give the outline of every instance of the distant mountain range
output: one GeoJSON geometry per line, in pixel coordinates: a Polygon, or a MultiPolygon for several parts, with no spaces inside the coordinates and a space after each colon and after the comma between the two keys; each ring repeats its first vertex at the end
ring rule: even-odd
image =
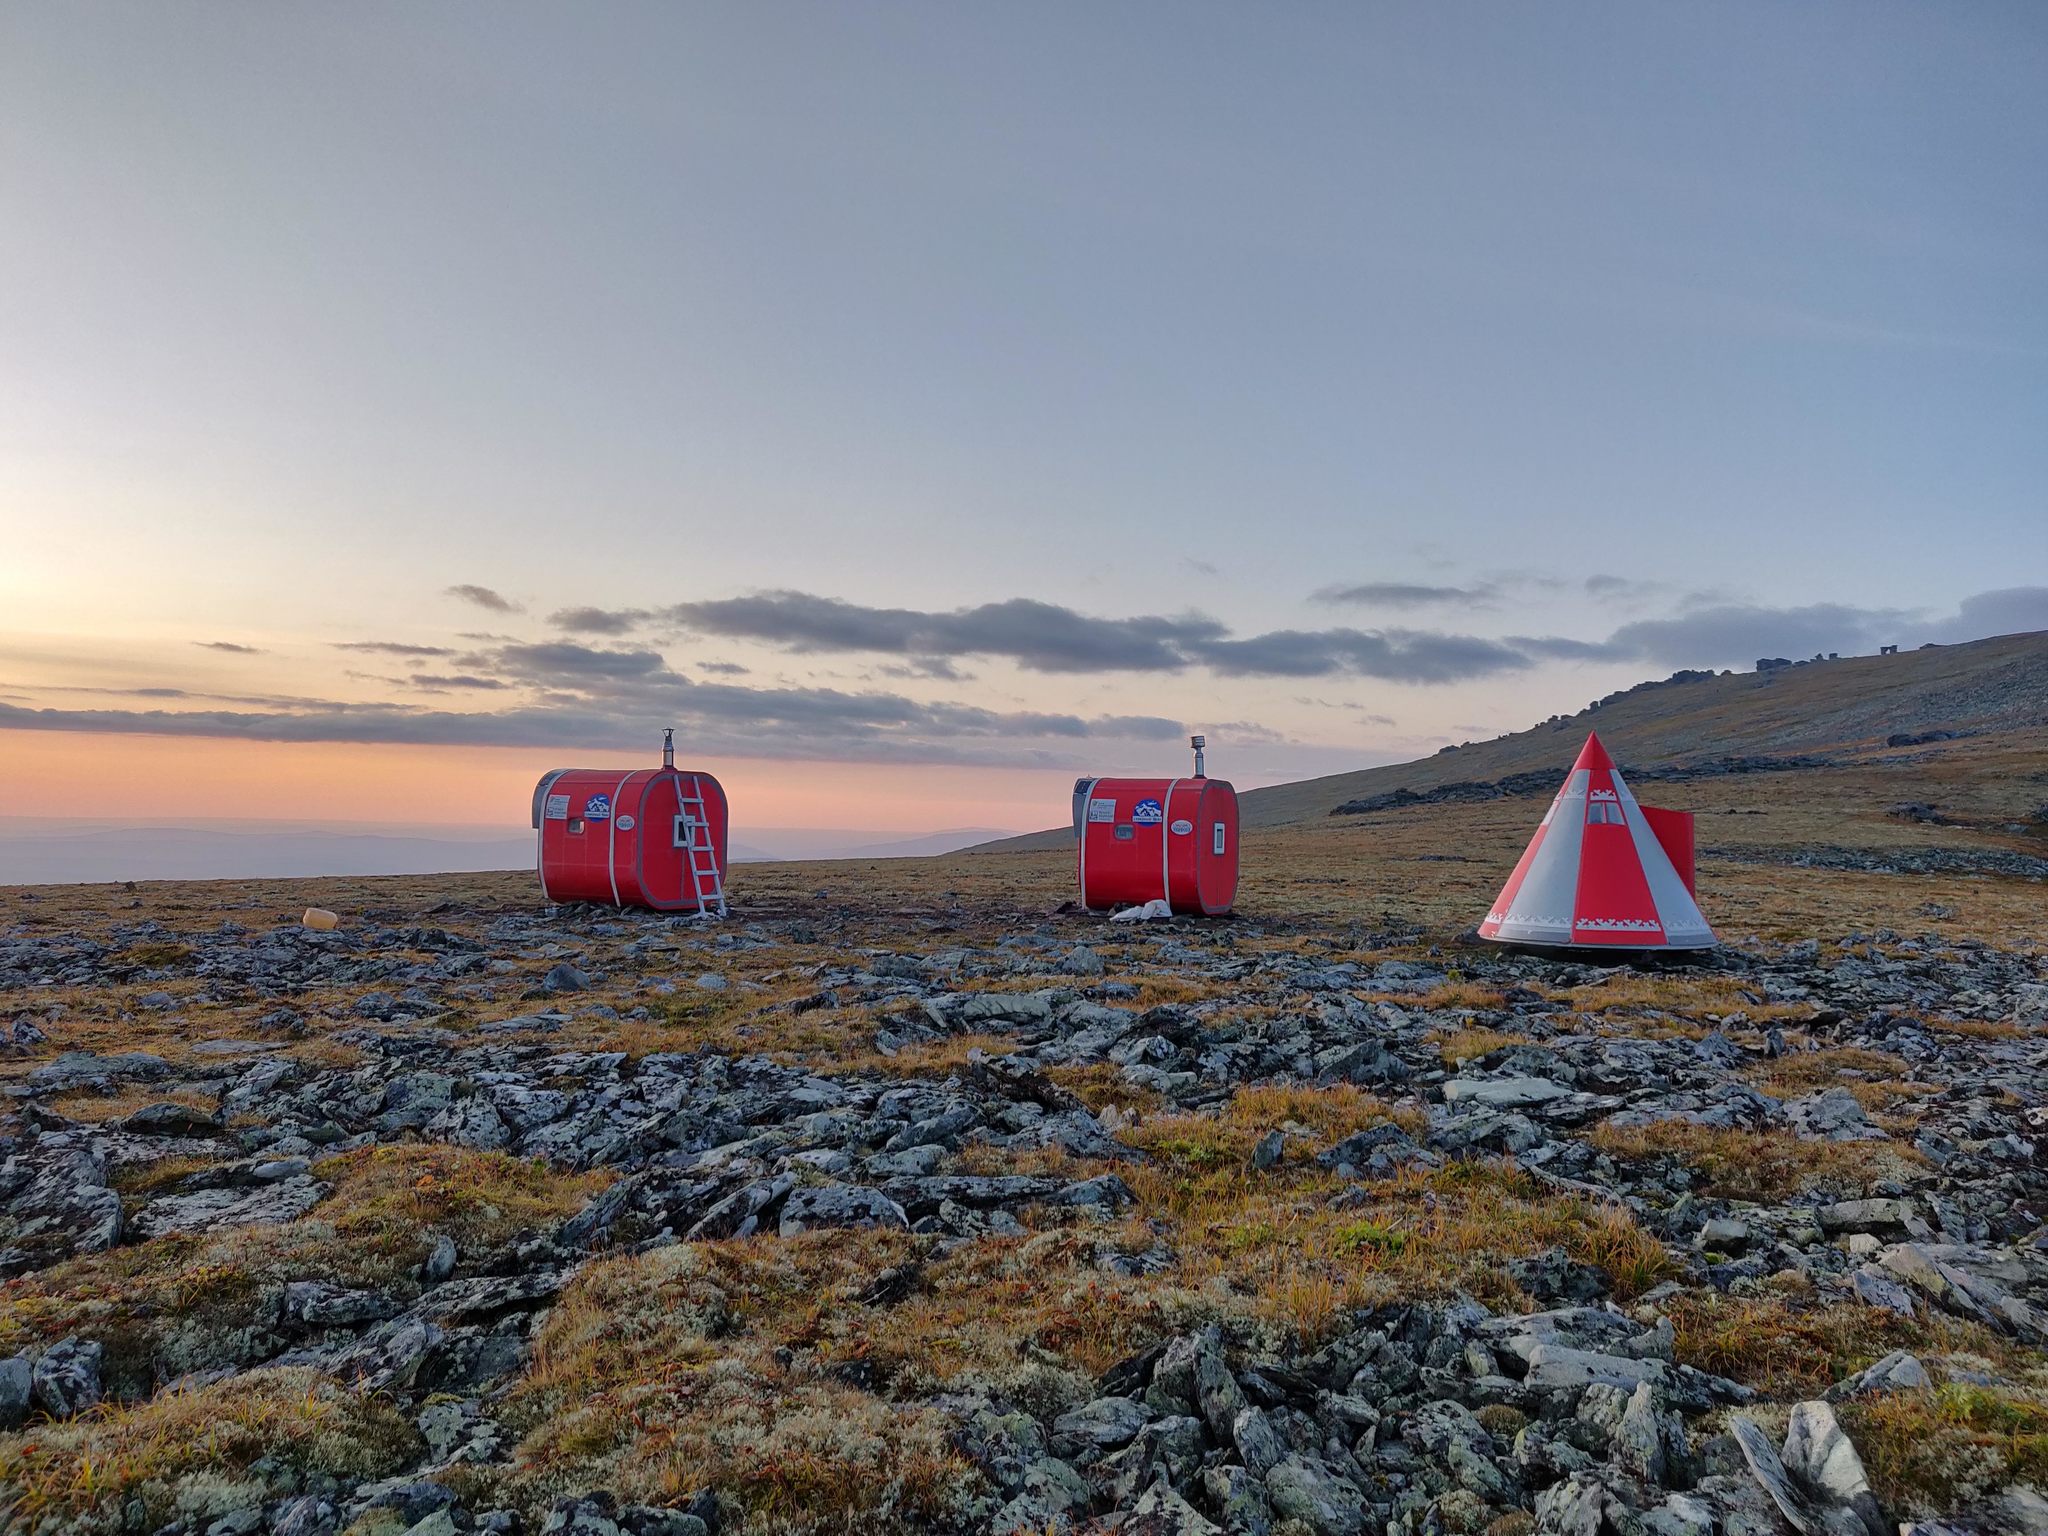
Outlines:
{"type": "Polygon", "coordinates": [[[852,859],[933,856],[952,852],[1012,834],[1008,832],[982,828],[961,828],[944,830],[901,840],[864,844],[835,857],[852,859]]]}
{"type": "Polygon", "coordinates": [[[1014,834],[1008,831],[983,828],[955,828],[920,834],[912,832],[894,834],[844,829],[798,828],[764,829],[746,827],[730,846],[734,861],[870,859],[941,855],[1014,834]]]}
{"type": "Polygon", "coordinates": [[[533,862],[532,835],[469,833],[464,829],[383,833],[362,828],[208,825],[181,826],[85,824],[0,817],[0,884],[71,883],[157,879],[201,879],[462,872],[516,868],[533,862]]]}
{"type": "MultiPolygon", "coordinates": [[[[332,875],[425,874],[528,868],[534,861],[532,834],[468,827],[401,827],[380,830],[349,823],[319,824],[193,820],[168,825],[75,819],[0,816],[0,885],[171,879],[269,878],[332,875]]],[[[792,859],[871,859],[941,854],[1008,835],[1001,829],[965,828],[901,837],[849,829],[754,829],[733,842],[730,853],[738,863],[792,859]]]]}

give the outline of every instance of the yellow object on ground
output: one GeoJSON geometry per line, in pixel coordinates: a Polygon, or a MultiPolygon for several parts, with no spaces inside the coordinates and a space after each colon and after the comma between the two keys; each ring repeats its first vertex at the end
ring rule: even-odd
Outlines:
{"type": "Polygon", "coordinates": [[[302,925],[309,929],[325,931],[337,928],[339,921],[337,914],[328,910],[316,908],[308,908],[302,918],[302,925]]]}

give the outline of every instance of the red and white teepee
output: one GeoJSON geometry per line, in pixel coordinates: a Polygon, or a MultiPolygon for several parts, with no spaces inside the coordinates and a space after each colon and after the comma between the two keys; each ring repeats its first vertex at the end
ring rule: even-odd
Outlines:
{"type": "Polygon", "coordinates": [[[1564,947],[1696,949],[1714,947],[1719,942],[1699,910],[1693,893],[1692,820],[1690,814],[1639,806],[1595,734],[1590,734],[1565,783],[1478,931],[1481,938],[1507,943],[1564,947]]]}

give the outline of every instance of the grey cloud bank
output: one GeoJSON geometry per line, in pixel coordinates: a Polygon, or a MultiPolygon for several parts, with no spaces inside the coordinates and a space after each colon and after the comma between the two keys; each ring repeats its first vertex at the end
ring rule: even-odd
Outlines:
{"type": "Polygon", "coordinates": [[[347,642],[332,642],[332,648],[347,651],[407,658],[445,657],[455,653],[449,647],[377,640],[347,642]]]}
{"type": "MultiPolygon", "coordinates": [[[[663,726],[678,725],[703,753],[803,759],[852,759],[991,766],[1041,766],[1068,761],[1046,745],[1091,739],[1166,740],[1182,733],[1179,720],[1142,714],[1084,715],[1041,711],[1002,711],[953,702],[921,702],[888,692],[849,692],[828,688],[759,688],[694,681],[674,671],[654,651],[598,648],[570,642],[508,644],[473,658],[479,671],[398,680],[424,691],[528,689],[536,701],[491,711],[430,710],[390,703],[342,704],[309,699],[297,707],[255,710],[62,709],[0,704],[0,728],[213,737],[262,741],[642,749],[663,726]]],[[[398,653],[446,654],[437,647],[414,647],[398,653]]],[[[387,641],[341,648],[389,650],[387,641]]]]}
{"type": "Polygon", "coordinates": [[[1316,601],[1333,604],[1353,604],[1384,607],[1421,607],[1448,604],[1488,603],[1498,596],[1498,588],[1490,583],[1469,587],[1447,586],[1394,582],[1326,586],[1313,594],[1316,601]]]}
{"type": "Polygon", "coordinates": [[[1620,626],[1605,644],[1607,655],[1639,658],[1672,665],[1743,664],[1765,656],[1801,657],[1834,651],[1849,653],[1873,651],[1885,644],[1955,643],[2000,634],[2048,629],[2048,586],[2028,586],[1986,591],[1963,600],[1954,614],[1934,617],[1903,610],[1824,603],[1782,609],[1726,604],[1691,607],[1668,619],[1642,620],[1620,626]]]}
{"type": "MultiPolygon", "coordinates": [[[[1208,616],[1101,618],[1021,597],[943,613],[861,605],[789,591],[681,605],[643,618],[641,610],[559,609],[548,622],[610,633],[587,615],[629,615],[619,630],[650,620],[798,652],[894,656],[881,673],[942,684],[967,681],[948,658],[964,654],[1006,658],[1034,671],[1067,674],[1208,672],[1222,679],[1358,677],[1435,688],[1514,673],[1548,662],[1747,665],[1759,656],[1846,652],[2048,628],[2048,586],[1979,592],[1938,617],[1830,602],[1785,608],[1701,603],[1664,618],[1626,623],[1600,641],[1558,636],[1487,637],[1403,628],[1279,630],[1238,638],[1208,616]]],[[[46,708],[0,703],[0,729],[138,733],[261,740],[609,749],[640,748],[664,725],[678,725],[705,754],[994,766],[1072,766],[1064,747],[1084,741],[1165,742],[1181,735],[1182,721],[1154,714],[1031,711],[821,686],[756,687],[684,676],[652,647],[512,640],[460,655],[452,669],[386,680],[413,693],[520,694],[510,707],[471,711],[311,699],[236,698],[166,687],[107,690],[137,699],[255,705],[241,708],[46,708]]],[[[336,650],[422,660],[456,654],[445,646],[385,640],[333,643],[336,650]]],[[[739,664],[713,659],[695,664],[706,677],[743,675],[739,664]]],[[[1278,740],[1258,721],[1242,721],[1235,733],[1278,740]]]]}
{"type": "Polygon", "coordinates": [[[680,604],[664,611],[661,617],[701,634],[757,640],[799,653],[836,652],[932,657],[972,654],[1007,657],[1030,669],[1046,672],[1173,671],[1185,668],[1194,650],[1227,634],[1223,625],[1200,615],[1106,619],[1085,616],[1060,605],[1020,598],[945,613],[866,606],[796,591],[773,591],[747,597],[680,604]]]}
{"type": "Polygon", "coordinates": [[[474,584],[457,584],[444,589],[444,594],[489,611],[508,614],[523,611],[522,605],[513,602],[490,587],[474,584]]]}
{"type": "MultiPolygon", "coordinates": [[[[2048,627],[2048,587],[2017,587],[1976,594],[1945,616],[1834,603],[1776,607],[1684,600],[1669,618],[1631,621],[1601,639],[1548,636],[1489,637],[1400,627],[1280,630],[1239,638],[1205,614],[1100,619],[1054,604],[1019,598],[945,613],[873,607],[792,591],[685,604],[651,615],[704,635],[761,642],[793,652],[891,655],[917,658],[927,675],[941,676],[944,658],[968,655],[1003,657],[1038,672],[1184,671],[1203,667],[1225,677],[1311,677],[1349,675],[1401,683],[1445,684],[1514,672],[1544,661],[1640,661],[1677,666],[1746,666],[1762,655],[1871,650],[1884,643],[1947,642],[2048,627]]],[[[1397,583],[1326,588],[1315,595],[1321,601],[1406,606],[1478,598],[1490,585],[1436,587],[1397,583]]],[[[1584,582],[1592,595],[1616,595],[1644,585],[1597,574],[1584,582]]],[[[579,608],[576,615],[615,612],[579,608]]]]}
{"type": "Polygon", "coordinates": [[[1307,677],[1345,673],[1397,682],[1432,683],[1479,677],[1528,665],[1528,660],[1499,643],[1471,636],[1404,630],[1277,631],[1236,640],[1222,623],[1201,614],[1100,619],[1063,606],[1022,598],[949,612],[875,608],[800,592],[776,591],[749,597],[678,605],[661,616],[697,633],[771,644],[793,652],[898,655],[919,658],[928,669],[938,660],[965,655],[1002,657],[1030,670],[1049,673],[1178,672],[1204,667],[1224,676],[1307,677]]]}

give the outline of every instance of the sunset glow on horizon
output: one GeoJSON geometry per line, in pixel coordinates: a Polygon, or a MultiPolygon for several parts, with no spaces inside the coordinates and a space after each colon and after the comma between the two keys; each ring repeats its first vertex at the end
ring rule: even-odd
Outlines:
{"type": "Polygon", "coordinates": [[[1683,8],[1487,9],[1484,26],[1441,10],[623,7],[605,20],[512,0],[488,19],[452,6],[267,7],[8,8],[0,41],[0,816],[295,819],[520,828],[542,769],[657,760],[661,730],[727,782],[738,826],[890,831],[1058,825],[1075,775],[1176,772],[1202,731],[1214,773],[1247,788],[1431,755],[1675,672],[2048,628],[2041,486],[2048,481],[2048,200],[2022,196],[2048,161],[2048,36],[2030,15],[1776,8],[1719,28],[1683,8]]]}
{"type": "MultiPolygon", "coordinates": [[[[540,749],[239,742],[197,738],[0,731],[0,756],[11,784],[27,786],[26,797],[0,810],[0,816],[134,821],[235,819],[518,830],[526,828],[532,787],[543,772],[565,766],[636,768],[659,764],[659,740],[644,754],[593,752],[574,762],[540,749]]],[[[986,827],[1026,832],[1056,822],[1065,808],[1071,776],[1057,770],[985,769],[970,772],[918,765],[847,764],[822,773],[816,764],[731,758],[678,761],[713,773],[734,789],[735,826],[742,828],[820,828],[908,834],[954,827],[986,827]]]]}

